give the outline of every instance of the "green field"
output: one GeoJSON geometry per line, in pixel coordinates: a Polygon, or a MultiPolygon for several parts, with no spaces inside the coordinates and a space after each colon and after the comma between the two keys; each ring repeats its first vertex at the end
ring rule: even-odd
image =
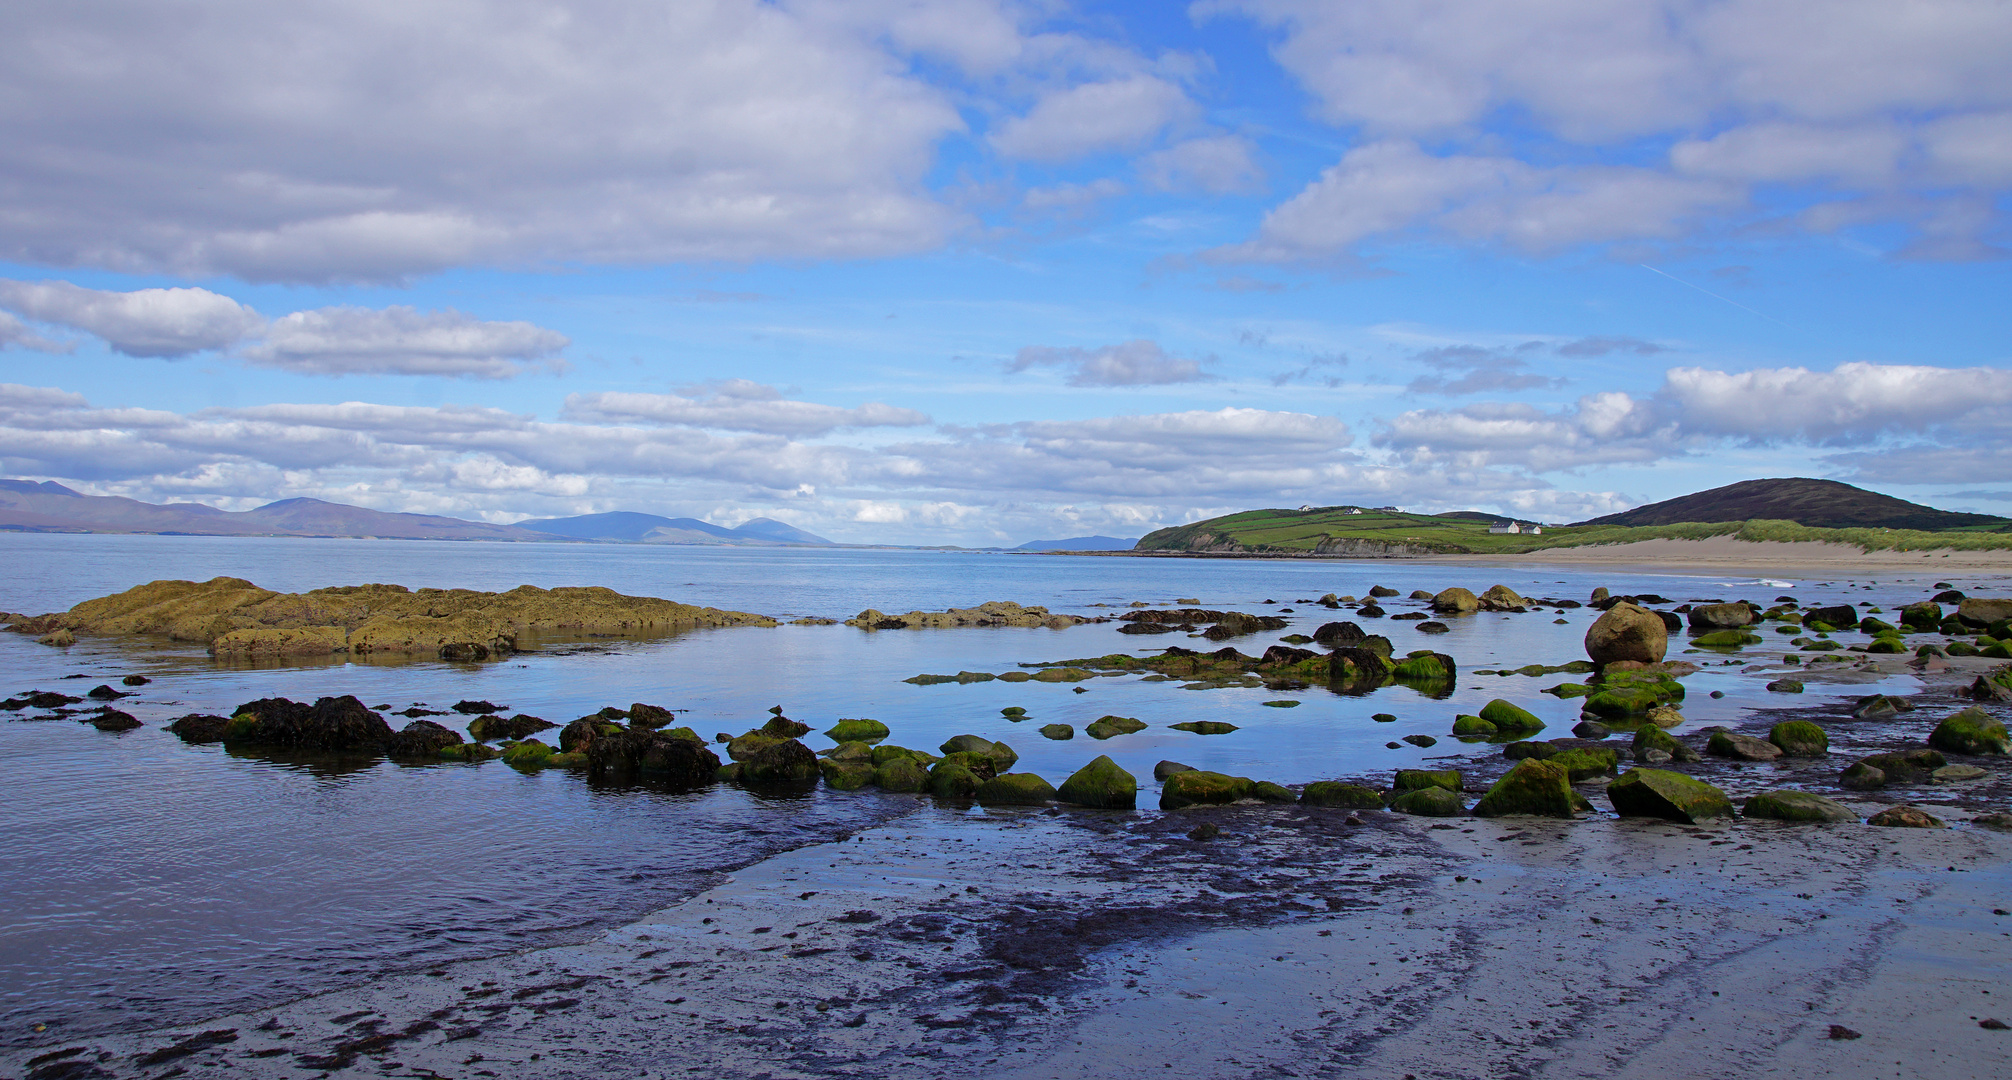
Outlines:
{"type": "Polygon", "coordinates": [[[1323,542],[1353,540],[1375,541],[1443,554],[1512,554],[1575,546],[1624,543],[1661,538],[1696,539],[1728,535],[1747,541],[1846,543],[1864,550],[2012,550],[2012,533],[1966,529],[1936,532],[1854,528],[1811,528],[1787,521],[1760,520],[1716,523],[1687,523],[1641,527],[1611,526],[1547,526],[1542,534],[1489,534],[1490,516],[1466,512],[1439,516],[1371,510],[1352,515],[1345,506],[1304,510],[1271,509],[1248,511],[1156,531],[1141,539],[1135,551],[1207,551],[1231,554],[1313,554],[1323,542]]]}

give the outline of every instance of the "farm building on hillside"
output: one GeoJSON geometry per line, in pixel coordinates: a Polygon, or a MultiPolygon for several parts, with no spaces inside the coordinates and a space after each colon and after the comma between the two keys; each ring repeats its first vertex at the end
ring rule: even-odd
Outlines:
{"type": "Polygon", "coordinates": [[[1540,534],[1544,531],[1542,526],[1534,523],[1521,523],[1513,521],[1491,523],[1488,530],[1489,534],[1540,534]]]}

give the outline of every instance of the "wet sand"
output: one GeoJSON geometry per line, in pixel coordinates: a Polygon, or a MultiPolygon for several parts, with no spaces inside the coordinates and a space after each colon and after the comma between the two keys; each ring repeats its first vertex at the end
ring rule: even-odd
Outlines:
{"type": "Polygon", "coordinates": [[[1831,543],[1747,542],[1723,535],[1700,540],[1658,539],[1627,543],[1541,550],[1518,556],[1485,555],[1432,557],[1431,561],[1521,565],[1527,563],[1585,568],[1594,566],[1663,572],[1710,570],[1744,570],[1829,577],[1877,573],[1894,574],[1999,573],[2012,572],[2012,551],[1864,551],[1852,545],[1831,543]]]}

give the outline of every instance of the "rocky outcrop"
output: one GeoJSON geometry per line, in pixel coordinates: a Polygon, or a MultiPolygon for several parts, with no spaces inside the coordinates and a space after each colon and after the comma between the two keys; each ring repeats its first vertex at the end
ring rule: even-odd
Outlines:
{"type": "Polygon", "coordinates": [[[600,587],[541,589],[527,585],[503,593],[419,588],[380,584],[326,588],[303,593],[277,593],[240,578],[219,577],[206,582],[161,580],[82,603],[53,618],[63,628],[77,633],[113,636],[141,634],[202,643],[219,659],[257,661],[346,653],[427,656],[453,660],[493,659],[515,651],[520,634],[539,632],[651,635],[709,626],[774,626],[774,621],[763,616],[691,606],[655,598],[628,596],[600,587]]]}
{"type": "Polygon", "coordinates": [[[1619,603],[1607,609],[1590,627],[1584,639],[1584,647],[1590,659],[1599,665],[1622,660],[1653,663],[1662,661],[1667,652],[1668,630],[1660,616],[1635,604],[1619,603]]]}
{"type": "Polygon", "coordinates": [[[1062,628],[1100,620],[1077,616],[1051,613],[1043,606],[1025,606],[1009,601],[992,601],[967,609],[952,608],[941,612],[910,611],[904,614],[890,615],[875,609],[868,609],[849,619],[844,624],[868,630],[883,630],[970,627],[1037,627],[1062,628]]]}
{"type": "Polygon", "coordinates": [[[499,740],[519,740],[558,726],[541,718],[524,714],[518,714],[509,718],[490,714],[476,717],[468,723],[469,737],[479,742],[499,740]]]}
{"type": "Polygon", "coordinates": [[[378,713],[370,711],[355,696],[323,697],[310,706],[282,698],[259,699],[237,707],[222,739],[227,745],[329,752],[383,752],[392,741],[394,733],[378,713]]]}
{"type": "MultiPolygon", "coordinates": [[[[700,741],[684,734],[642,730],[619,730],[599,735],[586,747],[588,770],[598,776],[636,775],[683,788],[711,783],[721,766],[718,757],[700,741]]],[[[791,779],[801,780],[818,774],[815,759],[805,747],[791,743],[802,751],[801,760],[792,760],[791,779]]],[[[754,778],[748,776],[748,759],[743,758],[741,776],[744,782],[754,778]]]]}
{"type": "Polygon", "coordinates": [[[390,737],[386,745],[387,756],[409,759],[437,759],[444,748],[462,744],[464,740],[460,734],[435,722],[426,720],[414,720],[390,737]]]}

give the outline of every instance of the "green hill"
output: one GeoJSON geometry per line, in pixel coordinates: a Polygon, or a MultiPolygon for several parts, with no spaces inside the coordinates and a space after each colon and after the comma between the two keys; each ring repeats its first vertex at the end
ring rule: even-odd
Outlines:
{"type": "Polygon", "coordinates": [[[1580,525],[1658,526],[1687,522],[1731,522],[1761,519],[1786,521],[1817,528],[1883,528],[1938,532],[1959,529],[1998,529],[2012,524],[2012,519],[1987,515],[1944,511],[1834,481],[1808,478],[1780,478],[1745,481],[1589,520],[1580,525]]]}

